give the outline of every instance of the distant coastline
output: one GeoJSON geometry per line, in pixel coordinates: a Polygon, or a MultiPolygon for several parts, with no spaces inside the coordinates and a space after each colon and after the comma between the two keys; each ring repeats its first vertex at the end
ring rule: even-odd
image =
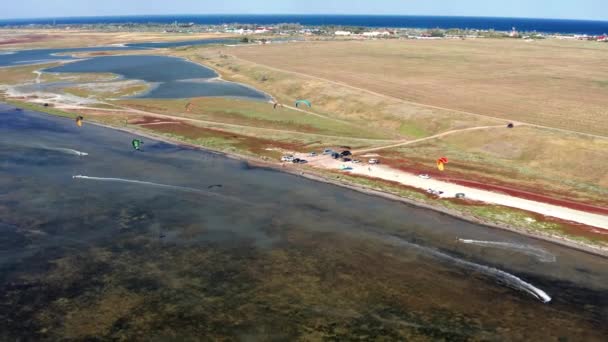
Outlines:
{"type": "Polygon", "coordinates": [[[509,31],[514,27],[521,31],[531,32],[599,35],[608,33],[608,21],[556,19],[514,18],[490,17],[428,16],[394,15],[143,15],[139,16],[110,16],[88,17],[48,18],[20,19],[0,19],[0,27],[36,25],[92,25],[115,24],[156,24],[191,23],[197,25],[247,24],[268,25],[274,25],[284,23],[295,23],[305,26],[342,26],[431,29],[435,28],[446,29],[463,29],[509,31]]]}

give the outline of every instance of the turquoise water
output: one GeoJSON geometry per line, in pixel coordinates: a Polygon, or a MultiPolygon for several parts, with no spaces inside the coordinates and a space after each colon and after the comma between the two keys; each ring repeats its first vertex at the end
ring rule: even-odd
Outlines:
{"type": "Polygon", "coordinates": [[[522,31],[533,31],[555,33],[605,34],[608,30],[608,21],[526,18],[475,17],[457,16],[392,15],[336,15],[282,14],[278,15],[248,14],[232,14],[230,15],[164,15],[112,16],[60,18],[14,19],[0,20],[0,25],[26,25],[31,23],[42,24],[73,25],[99,23],[137,23],[141,24],[154,23],[172,24],[176,21],[182,23],[193,23],[205,25],[217,25],[233,23],[267,25],[286,23],[298,23],[309,26],[338,25],[344,26],[383,27],[431,28],[491,29],[507,31],[514,27],[522,31]]]}
{"type": "Polygon", "coordinates": [[[211,340],[381,339],[390,340],[528,340],[601,341],[608,333],[605,323],[608,313],[608,268],[604,259],[506,232],[476,225],[440,214],[226,158],[221,155],[168,144],[143,137],[143,152],[131,149],[133,135],[88,124],[79,129],[72,120],[57,118],[0,105],[0,321],[0,340],[194,340],[203,338],[211,340]],[[488,243],[462,243],[458,239],[496,242],[501,248],[488,247],[488,243]]]}

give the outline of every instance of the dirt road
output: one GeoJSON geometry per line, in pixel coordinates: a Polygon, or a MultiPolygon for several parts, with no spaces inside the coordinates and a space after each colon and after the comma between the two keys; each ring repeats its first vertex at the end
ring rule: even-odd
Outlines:
{"type": "Polygon", "coordinates": [[[608,230],[608,216],[599,214],[591,213],[550,204],[525,199],[508,195],[433,179],[423,179],[416,175],[398,170],[382,165],[375,165],[344,163],[327,156],[310,157],[298,156],[309,161],[309,165],[321,168],[338,170],[342,165],[352,166],[352,170],[346,172],[356,175],[360,175],[382,179],[425,190],[430,189],[444,192],[439,197],[446,198],[454,198],[459,193],[464,193],[467,199],[498,205],[520,209],[564,220],[608,230]]]}
{"type": "Polygon", "coordinates": [[[493,126],[485,126],[473,127],[455,130],[448,131],[444,132],[431,136],[414,140],[405,141],[389,145],[365,149],[355,150],[352,151],[353,154],[360,154],[365,153],[374,152],[387,149],[397,147],[408,145],[420,142],[434,139],[457,133],[468,131],[482,130],[496,128],[504,128],[504,125],[497,125],[493,126]]]}

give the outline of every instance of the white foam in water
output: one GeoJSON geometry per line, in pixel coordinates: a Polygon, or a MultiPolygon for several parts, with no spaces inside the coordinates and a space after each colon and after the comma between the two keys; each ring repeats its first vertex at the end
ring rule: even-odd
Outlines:
{"type": "Polygon", "coordinates": [[[476,246],[495,248],[511,250],[525,254],[534,256],[541,262],[556,262],[556,256],[549,252],[541,248],[536,247],[529,245],[513,243],[506,242],[492,241],[475,240],[465,239],[458,239],[458,241],[467,244],[478,245],[476,246]]]}
{"type": "Polygon", "coordinates": [[[79,175],[75,175],[72,179],[80,179],[100,181],[113,182],[117,182],[137,184],[144,185],[159,187],[176,190],[191,192],[196,192],[205,193],[207,192],[197,189],[193,188],[176,186],[156,183],[144,181],[134,180],[119,178],[110,178],[94,177],[79,175]]]}
{"type": "Polygon", "coordinates": [[[40,60],[27,60],[14,62],[13,64],[26,64],[41,63],[46,62],[51,60],[46,59],[42,59],[40,60]]]}
{"type": "Polygon", "coordinates": [[[137,180],[118,178],[113,178],[95,177],[80,175],[76,175],[71,177],[74,179],[78,179],[98,181],[111,182],[116,182],[136,184],[156,187],[180,191],[203,194],[203,195],[212,196],[239,202],[246,203],[239,199],[212,192],[194,188],[177,186],[157,183],[137,180]]]}
{"type": "Polygon", "coordinates": [[[394,236],[390,236],[387,240],[385,236],[384,239],[398,246],[404,246],[418,250],[422,252],[447,261],[472,269],[497,279],[512,288],[523,291],[530,294],[544,303],[547,303],[551,301],[551,297],[546,292],[523,280],[516,276],[501,270],[491,267],[482,265],[472,262],[454,257],[439,251],[426,247],[414,244],[394,236]]]}
{"type": "Polygon", "coordinates": [[[43,145],[35,145],[35,147],[47,150],[60,152],[62,153],[79,156],[88,156],[89,154],[85,152],[80,151],[73,149],[68,148],[52,147],[47,146],[43,145]]]}
{"type": "Polygon", "coordinates": [[[50,149],[62,152],[79,156],[88,156],[88,153],[79,151],[77,150],[65,148],[50,148],[50,149]]]}

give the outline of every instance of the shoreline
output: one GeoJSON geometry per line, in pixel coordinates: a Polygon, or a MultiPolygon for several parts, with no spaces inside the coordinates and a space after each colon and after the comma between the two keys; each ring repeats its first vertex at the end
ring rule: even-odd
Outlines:
{"type": "MultiPolygon", "coordinates": [[[[246,162],[256,167],[260,167],[286,173],[311,180],[344,188],[371,196],[379,197],[396,202],[399,202],[412,207],[429,210],[461,220],[483,226],[492,229],[504,230],[537,240],[551,243],[596,256],[608,258],[608,248],[597,247],[589,245],[552,235],[547,235],[523,230],[514,226],[488,222],[469,215],[463,214],[453,210],[423,203],[380,190],[343,180],[339,181],[328,178],[309,169],[305,171],[288,168],[284,168],[277,164],[257,158],[232,152],[219,151],[164,136],[127,127],[118,127],[90,121],[89,124],[137,135],[179,146],[187,147],[239,161],[246,162]]],[[[54,117],[59,116],[42,112],[34,111],[33,112],[54,117]]]]}

